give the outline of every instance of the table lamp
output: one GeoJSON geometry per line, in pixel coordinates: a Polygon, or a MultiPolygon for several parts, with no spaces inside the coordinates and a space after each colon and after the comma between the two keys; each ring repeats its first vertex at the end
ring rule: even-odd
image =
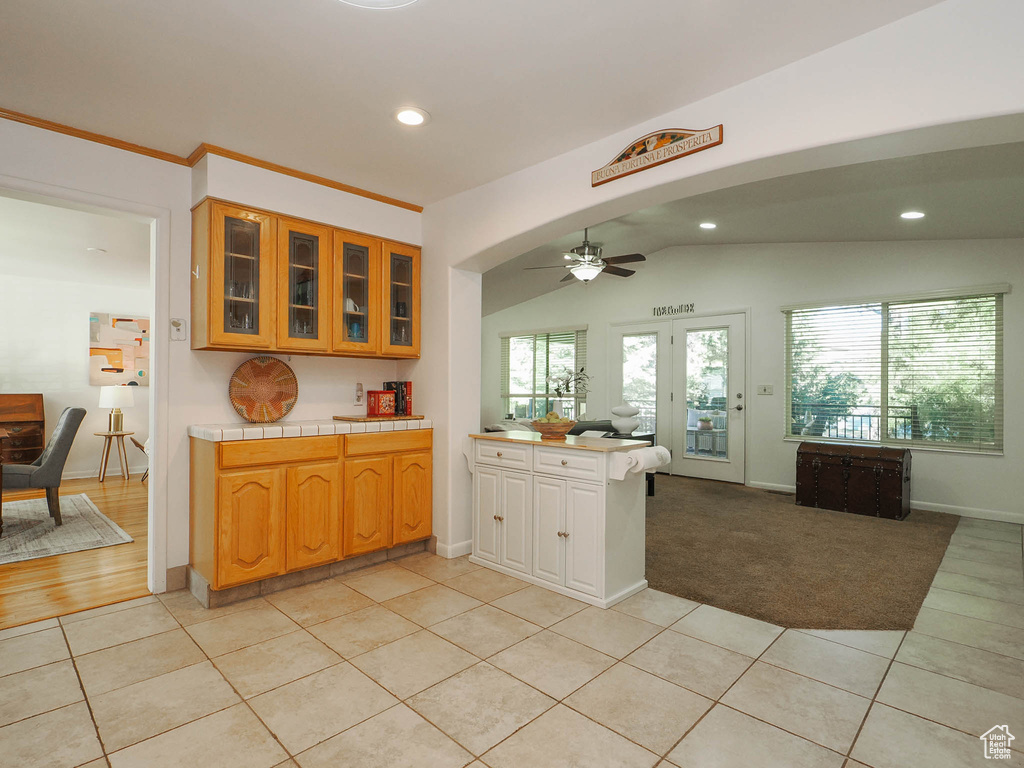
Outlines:
{"type": "Polygon", "coordinates": [[[102,386],[99,401],[99,408],[111,408],[108,425],[108,432],[123,432],[123,418],[122,407],[130,407],[134,405],[134,399],[131,387],[115,385],[113,386],[102,386]]]}

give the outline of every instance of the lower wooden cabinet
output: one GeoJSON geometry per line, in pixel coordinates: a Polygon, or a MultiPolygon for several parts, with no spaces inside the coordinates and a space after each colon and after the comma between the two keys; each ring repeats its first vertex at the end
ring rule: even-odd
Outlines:
{"type": "Polygon", "coordinates": [[[406,432],[219,442],[191,438],[191,564],[214,589],[222,589],[428,538],[432,531],[432,430],[414,430],[406,432]]]}
{"type": "Polygon", "coordinates": [[[226,585],[237,584],[282,573],[285,557],[284,542],[285,505],[284,468],[223,473],[217,480],[218,509],[217,526],[217,582],[226,585]]]}
{"type": "Polygon", "coordinates": [[[390,520],[391,516],[391,484],[392,458],[387,456],[346,460],[345,465],[345,502],[343,555],[347,557],[368,553],[391,546],[390,520]]]}
{"type": "Polygon", "coordinates": [[[286,517],[287,525],[285,565],[288,571],[320,565],[338,560],[341,556],[339,507],[340,489],[341,483],[338,463],[290,467],[287,471],[286,517]]]}

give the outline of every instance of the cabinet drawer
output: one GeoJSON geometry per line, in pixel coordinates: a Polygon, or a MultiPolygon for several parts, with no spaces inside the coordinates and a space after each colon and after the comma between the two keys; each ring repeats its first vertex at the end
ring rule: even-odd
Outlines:
{"type": "Polygon", "coordinates": [[[35,437],[41,440],[42,436],[42,425],[36,422],[0,422],[0,427],[7,430],[11,438],[22,438],[35,437]]]}
{"type": "Polygon", "coordinates": [[[430,450],[432,446],[432,429],[418,429],[405,431],[372,433],[350,434],[345,436],[345,456],[355,456],[406,451],[417,451],[430,450]]]}
{"type": "Polygon", "coordinates": [[[543,447],[538,447],[534,450],[533,465],[533,471],[561,477],[599,482],[604,480],[605,453],[567,449],[555,449],[543,447]]]}
{"type": "Polygon", "coordinates": [[[531,454],[533,446],[498,441],[476,440],[475,462],[489,465],[529,470],[531,465],[531,454]]]}
{"type": "MultiPolygon", "coordinates": [[[[36,460],[42,454],[42,448],[36,447],[27,449],[22,448],[12,449],[3,448],[2,453],[2,463],[7,464],[27,464],[36,460]]],[[[4,446],[8,441],[4,441],[4,446]]]]}
{"type": "Polygon", "coordinates": [[[31,434],[27,435],[22,433],[18,434],[12,434],[0,443],[4,450],[29,450],[34,449],[41,452],[42,446],[42,437],[38,434],[31,434]]]}
{"type": "Polygon", "coordinates": [[[337,438],[329,436],[324,437],[284,438],[225,442],[220,444],[220,469],[298,461],[317,461],[338,458],[338,445],[337,438]]]}

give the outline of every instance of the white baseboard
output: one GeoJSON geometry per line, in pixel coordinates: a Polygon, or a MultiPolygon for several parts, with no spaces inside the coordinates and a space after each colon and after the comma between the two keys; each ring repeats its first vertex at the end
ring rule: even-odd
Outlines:
{"type": "Polygon", "coordinates": [[[468,554],[472,552],[472,539],[465,541],[449,545],[438,542],[436,546],[436,554],[449,559],[459,557],[468,554]]]}
{"type": "MultiPolygon", "coordinates": [[[[75,479],[98,478],[98,470],[86,470],[84,471],[65,472],[61,475],[63,480],[75,479]]],[[[147,468],[146,464],[138,467],[129,466],[129,473],[132,479],[141,478],[147,468]]],[[[121,479],[120,471],[118,467],[108,467],[106,477],[112,480],[116,478],[121,479]]]]}
{"type": "MultiPolygon", "coordinates": [[[[911,508],[926,511],[932,511],[986,520],[1024,524],[1024,512],[993,510],[943,504],[911,499],[911,508]]],[[[747,486],[767,490],[795,493],[795,486],[789,486],[769,483],[749,482],[747,486]]]]}

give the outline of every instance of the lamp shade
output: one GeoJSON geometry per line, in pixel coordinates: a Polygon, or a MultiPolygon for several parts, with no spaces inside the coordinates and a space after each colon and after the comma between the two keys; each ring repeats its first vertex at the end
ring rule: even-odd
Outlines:
{"type": "Polygon", "coordinates": [[[582,263],[571,268],[571,273],[581,281],[586,282],[593,279],[603,271],[603,265],[592,264],[588,263],[582,263]]]}
{"type": "Polygon", "coordinates": [[[124,386],[102,386],[100,394],[99,403],[99,408],[122,408],[134,406],[134,399],[132,387],[124,386]]]}

